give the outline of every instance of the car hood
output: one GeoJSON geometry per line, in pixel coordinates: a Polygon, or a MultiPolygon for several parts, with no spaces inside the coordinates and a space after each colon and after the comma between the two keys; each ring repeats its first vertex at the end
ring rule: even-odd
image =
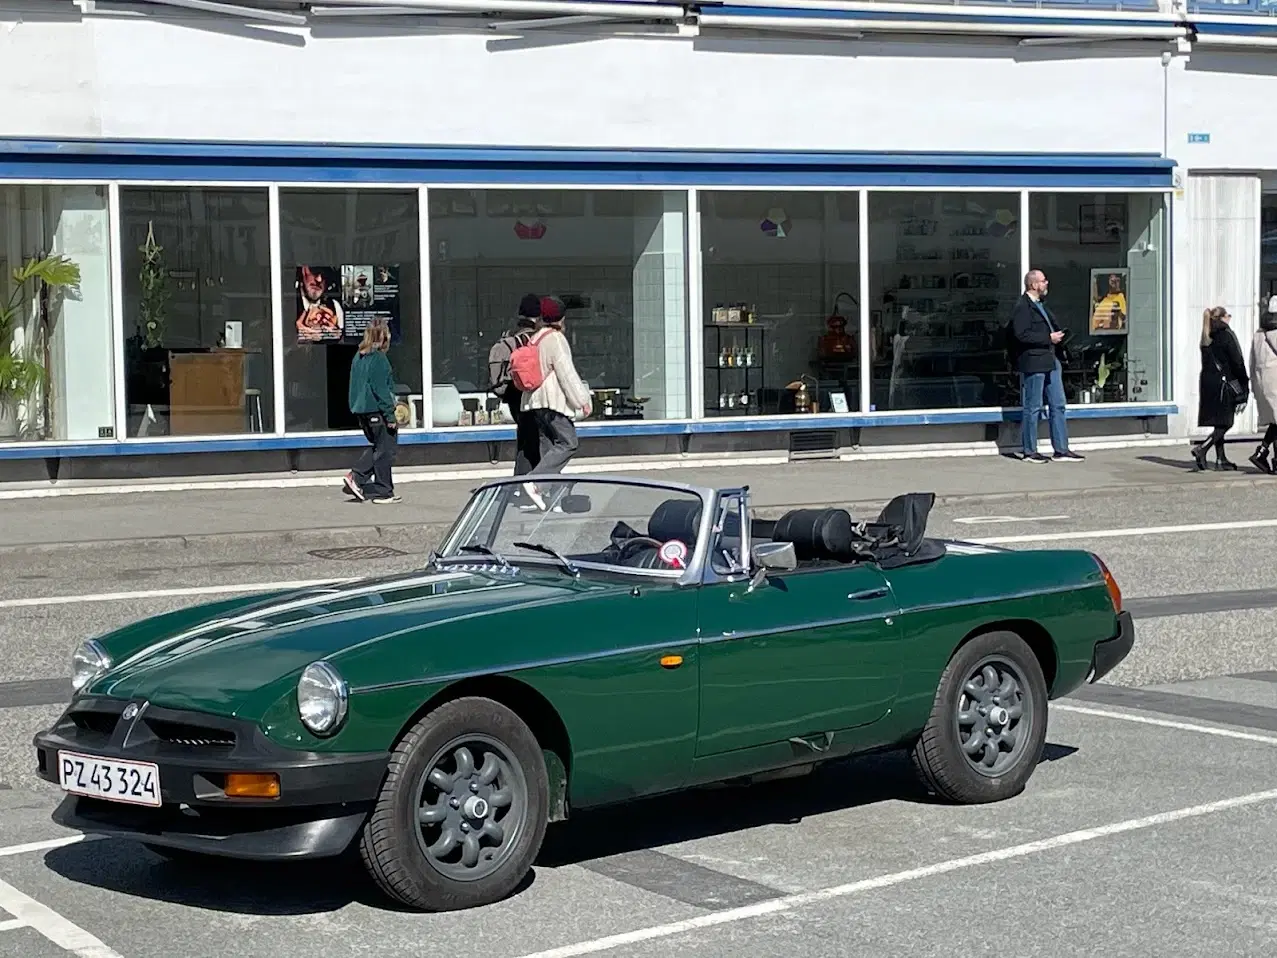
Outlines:
{"type": "Polygon", "coordinates": [[[144,699],[173,708],[195,708],[234,716],[247,694],[297,673],[307,665],[379,637],[534,602],[558,599],[592,587],[587,583],[550,572],[509,575],[495,572],[448,570],[404,574],[303,589],[248,602],[228,610],[224,603],[204,619],[186,620],[179,629],[164,630],[139,647],[116,654],[109,636],[103,643],[116,662],[111,669],[84,691],[119,698],[144,699]]]}

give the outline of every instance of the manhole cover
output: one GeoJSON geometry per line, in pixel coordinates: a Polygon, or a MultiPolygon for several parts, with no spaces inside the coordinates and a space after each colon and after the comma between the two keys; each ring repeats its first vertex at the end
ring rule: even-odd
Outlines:
{"type": "Polygon", "coordinates": [[[346,560],[352,561],[388,558],[405,555],[408,553],[386,546],[352,546],[313,550],[307,553],[319,559],[346,560]]]}

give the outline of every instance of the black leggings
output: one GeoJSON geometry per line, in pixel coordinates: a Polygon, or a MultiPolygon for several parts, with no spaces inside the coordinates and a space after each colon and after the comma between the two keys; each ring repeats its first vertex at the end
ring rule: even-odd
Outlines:
{"type": "Polygon", "coordinates": [[[1215,427],[1209,437],[1202,442],[1197,448],[1196,453],[1199,456],[1204,456],[1208,449],[1214,446],[1217,458],[1221,460],[1225,459],[1224,439],[1225,435],[1230,427],[1215,427]]]}
{"type": "Polygon", "coordinates": [[[1266,447],[1274,445],[1277,441],[1277,423],[1267,425],[1265,433],[1262,440],[1262,445],[1266,447]]]}

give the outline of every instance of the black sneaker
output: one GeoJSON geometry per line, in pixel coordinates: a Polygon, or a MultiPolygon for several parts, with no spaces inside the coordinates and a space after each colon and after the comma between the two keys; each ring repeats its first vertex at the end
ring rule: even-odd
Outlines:
{"type": "Polygon", "coordinates": [[[1021,455],[1021,460],[1026,462],[1039,463],[1045,463],[1051,461],[1049,458],[1037,452],[1032,453],[1025,453],[1021,455]]]}
{"type": "Polygon", "coordinates": [[[1054,462],[1076,462],[1085,461],[1085,457],[1072,451],[1066,451],[1064,452],[1055,452],[1052,458],[1054,462]]]}

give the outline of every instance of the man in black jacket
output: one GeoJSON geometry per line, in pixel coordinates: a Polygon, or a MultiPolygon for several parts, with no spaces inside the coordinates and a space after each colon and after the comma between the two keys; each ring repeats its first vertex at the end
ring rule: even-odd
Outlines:
{"type": "Polygon", "coordinates": [[[1061,363],[1059,356],[1060,345],[1065,335],[1043,301],[1049,283],[1042,271],[1035,269],[1025,275],[1025,291],[1014,307],[1011,318],[1012,360],[1020,375],[1022,411],[1022,459],[1029,462],[1065,462],[1082,461],[1084,457],[1069,450],[1061,363]],[[1054,454],[1050,459],[1037,452],[1038,424],[1042,411],[1044,389],[1049,410],[1049,428],[1054,454]]]}

